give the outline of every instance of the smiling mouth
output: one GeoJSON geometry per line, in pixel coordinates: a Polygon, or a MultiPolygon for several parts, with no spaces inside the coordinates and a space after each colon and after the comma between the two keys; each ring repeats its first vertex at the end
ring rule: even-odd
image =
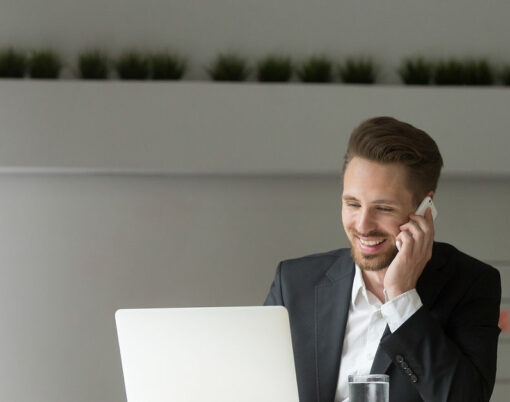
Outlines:
{"type": "Polygon", "coordinates": [[[387,239],[382,239],[368,240],[357,237],[358,245],[359,250],[365,255],[375,255],[382,251],[387,239]]]}
{"type": "Polygon", "coordinates": [[[372,247],[376,246],[383,243],[386,239],[377,240],[373,240],[367,241],[369,240],[364,240],[358,237],[358,239],[362,245],[372,247]]]}

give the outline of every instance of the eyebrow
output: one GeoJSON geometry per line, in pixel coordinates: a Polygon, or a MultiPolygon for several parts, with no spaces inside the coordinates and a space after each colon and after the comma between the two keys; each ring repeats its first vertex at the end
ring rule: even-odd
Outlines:
{"type": "MultiPolygon", "coordinates": [[[[382,199],[378,199],[371,202],[373,204],[379,204],[396,205],[400,205],[396,202],[391,200],[382,199]]],[[[348,195],[346,195],[342,197],[342,199],[348,201],[359,201],[356,197],[348,195]]]]}

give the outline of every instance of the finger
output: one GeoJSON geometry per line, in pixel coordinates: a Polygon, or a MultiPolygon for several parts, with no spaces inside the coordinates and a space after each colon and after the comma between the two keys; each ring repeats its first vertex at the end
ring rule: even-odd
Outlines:
{"type": "Polygon", "coordinates": [[[403,231],[399,234],[401,243],[400,253],[402,253],[408,256],[412,255],[414,245],[414,241],[413,238],[408,231],[403,231]]]}
{"type": "Polygon", "coordinates": [[[402,239],[402,229],[396,237],[395,235],[395,245],[398,250],[400,250],[401,249],[403,240],[402,239]],[[398,245],[396,244],[399,243],[398,245]]]}
{"type": "Polygon", "coordinates": [[[402,225],[406,227],[401,227],[401,230],[406,230],[413,238],[415,242],[415,247],[417,243],[419,245],[420,245],[419,249],[421,249],[421,247],[425,241],[425,235],[423,231],[418,223],[412,220],[407,223],[408,224],[402,225]]]}
{"type": "Polygon", "coordinates": [[[430,209],[427,209],[425,215],[427,216],[422,217],[418,215],[411,215],[410,220],[418,224],[425,235],[427,244],[431,244],[433,242],[434,234],[434,228],[433,221],[430,209]]]}
{"type": "Polygon", "coordinates": [[[424,216],[427,222],[433,224],[433,217],[431,208],[427,208],[425,212],[424,216]]]}
{"type": "MultiPolygon", "coordinates": [[[[421,228],[418,222],[412,220],[406,224],[401,226],[401,230],[406,230],[412,237],[414,241],[413,250],[413,254],[418,255],[428,255],[432,247],[433,241],[433,236],[427,235],[421,228]]],[[[423,216],[418,218],[424,220],[423,216]]]]}
{"type": "Polygon", "coordinates": [[[431,214],[430,210],[428,208],[427,210],[424,217],[417,215],[411,215],[410,217],[410,221],[415,222],[419,225],[422,231],[427,235],[429,235],[430,234],[433,238],[434,230],[433,220],[428,219],[433,217],[431,215],[427,217],[427,214],[431,214]]]}
{"type": "Polygon", "coordinates": [[[410,221],[403,225],[399,227],[401,231],[407,230],[408,231],[413,235],[418,232],[423,233],[422,227],[421,227],[419,222],[415,220],[411,217],[410,221]]]}
{"type": "Polygon", "coordinates": [[[395,238],[395,246],[399,252],[400,250],[402,245],[401,232],[399,232],[399,233],[395,238]]]}
{"type": "Polygon", "coordinates": [[[399,252],[402,246],[402,241],[400,237],[400,232],[399,235],[396,236],[395,241],[395,247],[396,247],[399,252]]]}
{"type": "Polygon", "coordinates": [[[429,223],[426,216],[427,214],[427,212],[425,212],[425,216],[423,216],[412,214],[410,216],[410,221],[412,221],[418,224],[422,229],[422,230],[426,229],[429,225],[429,223]]]}

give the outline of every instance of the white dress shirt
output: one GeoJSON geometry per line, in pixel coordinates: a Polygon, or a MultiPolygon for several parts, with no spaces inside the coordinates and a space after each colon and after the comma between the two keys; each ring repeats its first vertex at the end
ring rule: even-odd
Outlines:
{"type": "Polygon", "coordinates": [[[393,332],[418,310],[423,305],[415,288],[383,304],[373,293],[366,289],[360,268],[356,265],[349,310],[342,350],[335,402],[348,402],[348,374],[369,374],[381,338],[386,326],[393,332]]]}

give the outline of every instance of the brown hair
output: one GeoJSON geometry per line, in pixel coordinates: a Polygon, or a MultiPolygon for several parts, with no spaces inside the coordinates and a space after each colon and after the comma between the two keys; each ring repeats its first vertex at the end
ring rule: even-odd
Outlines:
{"type": "Polygon", "coordinates": [[[428,192],[436,190],[443,162],[440,152],[436,143],[427,133],[409,124],[390,117],[375,117],[362,122],[352,133],[348,144],[348,148],[344,158],[342,178],[349,162],[356,156],[380,163],[399,163],[405,166],[408,174],[408,186],[413,196],[413,200],[417,206],[428,192]]]}

